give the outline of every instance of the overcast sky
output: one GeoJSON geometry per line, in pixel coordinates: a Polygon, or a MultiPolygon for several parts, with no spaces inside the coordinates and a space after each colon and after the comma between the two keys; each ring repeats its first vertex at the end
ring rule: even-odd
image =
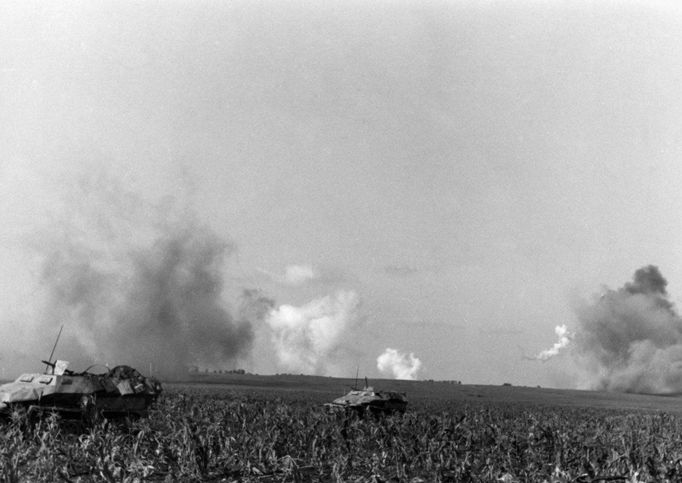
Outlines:
{"type": "MultiPolygon", "coordinates": [[[[571,298],[622,285],[641,265],[658,264],[675,303],[682,298],[682,10],[672,2],[418,2],[272,2],[20,2],[0,4],[0,322],[6,341],[39,316],[41,258],[35,247],[50,227],[75,215],[65,198],[82,196],[72,186],[88,176],[103,176],[120,189],[159,207],[173,199],[235,247],[223,263],[225,305],[234,306],[241,288],[258,288],[279,306],[303,307],[324,297],[355,293],[358,307],[343,342],[345,359],[325,371],[334,375],[355,375],[355,369],[377,378],[376,359],[387,347],[413,354],[423,362],[419,377],[476,383],[569,386],[574,383],[569,360],[560,357],[543,364],[522,359],[554,344],[556,324],[576,325],[571,298]]],[[[262,372],[281,371],[265,341],[257,338],[247,369],[262,372]]],[[[34,349],[42,359],[54,340],[52,333],[34,349]]]]}

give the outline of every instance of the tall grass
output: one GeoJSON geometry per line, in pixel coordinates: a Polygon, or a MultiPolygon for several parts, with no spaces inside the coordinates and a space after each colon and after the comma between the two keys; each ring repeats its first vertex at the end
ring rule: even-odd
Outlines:
{"type": "Polygon", "coordinates": [[[460,406],[443,401],[424,404],[403,414],[378,419],[327,413],[320,405],[306,400],[306,394],[289,393],[281,397],[186,389],[164,393],[148,417],[130,422],[100,420],[91,426],[69,424],[52,415],[32,420],[18,413],[3,424],[0,434],[0,474],[5,482],[99,481],[114,482],[155,481],[503,481],[507,482],[682,481],[682,420],[677,416],[655,413],[616,413],[597,410],[526,407],[516,405],[460,406]]]}

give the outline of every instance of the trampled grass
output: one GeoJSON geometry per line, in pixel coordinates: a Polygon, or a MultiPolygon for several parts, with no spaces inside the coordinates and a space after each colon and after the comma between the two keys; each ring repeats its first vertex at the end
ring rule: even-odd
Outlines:
{"type": "Polygon", "coordinates": [[[31,423],[19,415],[3,425],[0,437],[0,473],[3,481],[408,481],[526,481],[531,482],[682,481],[682,416],[664,412],[624,411],[511,403],[460,403],[445,399],[421,400],[404,414],[377,419],[327,413],[320,403],[323,396],[305,392],[241,391],[215,387],[172,386],[164,393],[148,417],[126,424],[101,421],[88,428],[65,424],[52,415],[31,423]]]}

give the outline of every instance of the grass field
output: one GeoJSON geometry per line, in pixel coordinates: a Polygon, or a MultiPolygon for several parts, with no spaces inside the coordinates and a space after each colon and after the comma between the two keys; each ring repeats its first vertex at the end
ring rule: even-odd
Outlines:
{"type": "Polygon", "coordinates": [[[0,474],[4,481],[451,481],[595,482],[600,481],[682,481],[682,399],[670,397],[502,386],[496,387],[408,381],[370,381],[376,388],[407,391],[410,403],[407,413],[379,419],[327,413],[320,404],[346,392],[354,380],[295,376],[220,375],[195,377],[192,382],[166,383],[166,391],[148,417],[127,424],[101,421],[90,427],[64,424],[53,416],[31,423],[18,414],[5,424],[0,440],[0,474]]]}
{"type": "MultiPolygon", "coordinates": [[[[617,410],[640,410],[663,411],[682,415],[682,395],[662,395],[628,394],[598,391],[587,391],[518,386],[460,385],[447,382],[409,381],[403,380],[369,380],[369,384],[379,389],[407,392],[412,407],[430,406],[433,402],[442,400],[464,404],[513,404],[537,406],[589,408],[599,408],[617,410]]],[[[343,395],[355,385],[364,386],[364,379],[360,380],[314,376],[285,375],[261,376],[263,375],[211,374],[209,375],[197,375],[180,383],[167,384],[168,387],[197,386],[216,386],[241,392],[268,393],[286,393],[292,391],[307,395],[311,400],[324,401],[343,395]]]]}

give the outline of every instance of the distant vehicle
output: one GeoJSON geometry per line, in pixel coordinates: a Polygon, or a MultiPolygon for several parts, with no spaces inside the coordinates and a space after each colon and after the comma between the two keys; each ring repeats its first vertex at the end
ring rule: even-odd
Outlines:
{"type": "Polygon", "coordinates": [[[158,397],[162,390],[160,382],[152,377],[146,377],[130,366],[120,365],[101,373],[88,372],[95,366],[91,366],[82,372],[75,372],[67,369],[68,362],[59,360],[55,362],[41,361],[46,364],[46,373],[27,373],[20,376],[13,382],[0,385],[0,416],[9,416],[15,409],[24,410],[30,413],[41,412],[56,412],[68,418],[91,418],[98,414],[108,418],[131,416],[137,417],[146,415],[150,406],[158,397]]]}
{"type": "Polygon", "coordinates": [[[389,391],[375,391],[373,387],[367,385],[367,380],[365,387],[361,390],[353,389],[345,395],[336,399],[330,403],[324,405],[331,410],[350,410],[355,411],[361,414],[367,411],[376,415],[396,413],[404,413],[408,403],[406,394],[401,392],[389,391]]]}

